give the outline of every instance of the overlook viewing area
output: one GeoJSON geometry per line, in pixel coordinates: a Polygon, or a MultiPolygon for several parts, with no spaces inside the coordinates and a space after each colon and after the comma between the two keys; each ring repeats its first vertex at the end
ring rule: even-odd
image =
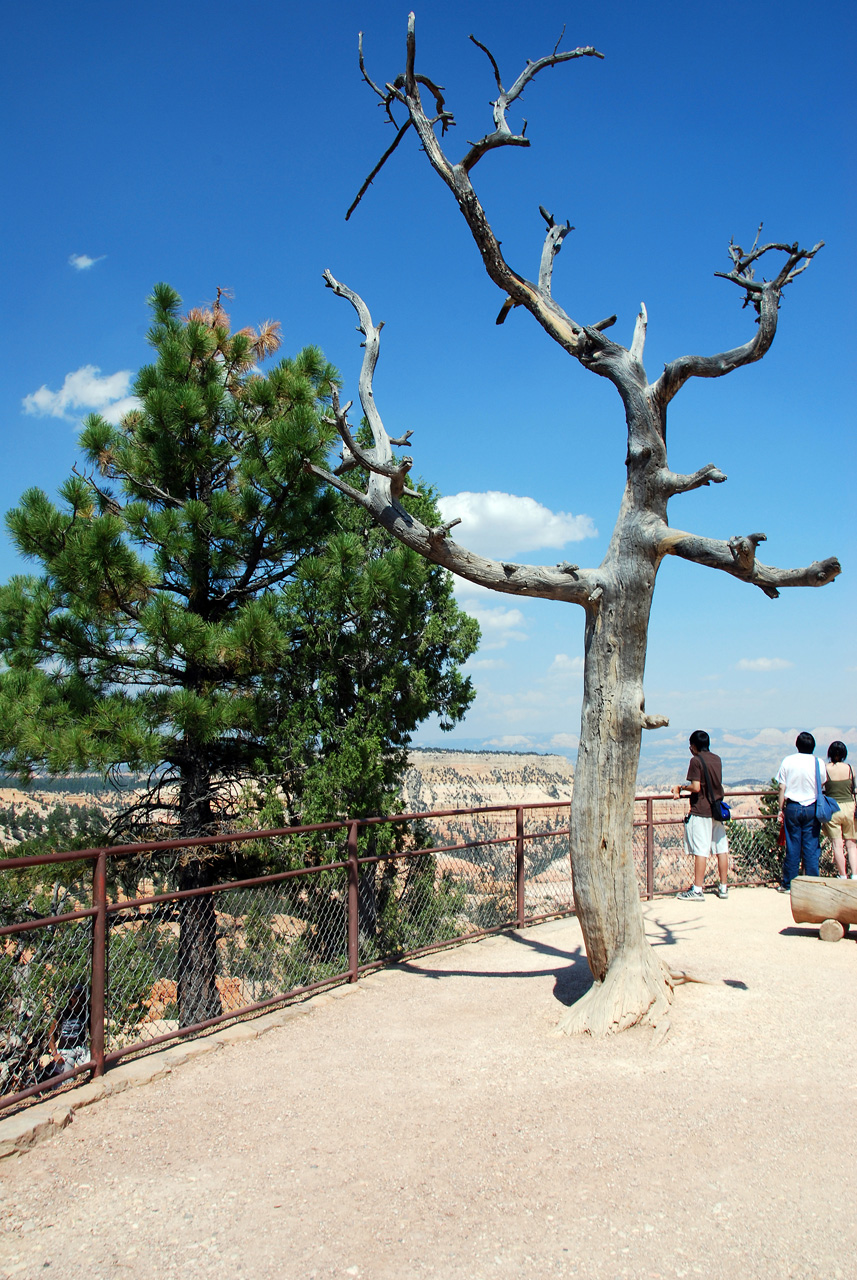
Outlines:
{"type": "Polygon", "coordinates": [[[479,3],[394,15],[388,6],[119,7],[10,14],[10,208],[0,618],[0,1280],[506,1280],[857,1280],[857,856],[851,504],[833,489],[853,450],[851,229],[842,195],[854,80],[844,6],[631,6],[573,11],[479,3]]]}
{"type": "MultiPolygon", "coordinates": [[[[724,903],[709,895],[702,905],[662,897],[644,905],[648,935],[673,972],[693,975],[676,989],[668,1034],[641,1027],[603,1041],[555,1036],[558,1015],[590,982],[578,922],[572,917],[503,933],[384,969],[281,1011],[119,1067],[103,1078],[113,1095],[75,1112],[71,1127],[0,1168],[4,1225],[0,1277],[239,1276],[254,1280],[351,1276],[371,1280],[513,1276],[843,1278],[855,1275],[853,1109],[857,1100],[854,938],[832,947],[819,942],[817,927],[793,925],[787,899],[766,888],[738,888],[724,903]]],[[[67,1112],[72,1093],[42,1102],[38,1112],[67,1112]]]]}

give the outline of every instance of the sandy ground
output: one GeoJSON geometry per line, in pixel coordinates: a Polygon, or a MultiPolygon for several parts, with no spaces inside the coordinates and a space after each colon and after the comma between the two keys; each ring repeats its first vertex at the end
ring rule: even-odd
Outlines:
{"type": "Polygon", "coordinates": [[[251,1042],[191,1062],[157,1083],[112,1097],[80,1112],[63,1134],[0,1168],[4,1232],[0,1247],[0,1276],[103,1279],[213,1276],[265,1280],[550,1277],[857,1277],[857,945],[852,937],[831,945],[791,923],[788,902],[770,890],[750,888],[700,905],[660,899],[646,908],[651,937],[671,966],[705,979],[677,990],[671,1034],[662,1042],[641,1029],[606,1042],[557,1038],[552,1031],[561,1010],[589,981],[576,921],[563,921],[461,947],[366,979],[348,998],[327,998],[307,1016],[251,1042]]]}

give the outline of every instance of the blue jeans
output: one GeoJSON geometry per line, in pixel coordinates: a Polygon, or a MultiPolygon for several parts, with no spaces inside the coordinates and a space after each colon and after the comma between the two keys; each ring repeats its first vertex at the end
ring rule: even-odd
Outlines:
{"type": "Polygon", "coordinates": [[[804,874],[811,876],[819,876],[820,844],[820,824],[816,816],[815,802],[803,806],[787,799],[784,806],[784,823],[786,846],[782,881],[784,888],[789,888],[792,879],[800,873],[801,860],[803,862],[804,874]]]}

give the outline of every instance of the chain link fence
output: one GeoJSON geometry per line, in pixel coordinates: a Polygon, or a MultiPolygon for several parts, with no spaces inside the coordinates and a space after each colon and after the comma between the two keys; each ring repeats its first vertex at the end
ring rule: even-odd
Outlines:
{"type": "MultiPolygon", "coordinates": [[[[0,1107],[15,1105],[30,1096],[171,1040],[337,981],[354,978],[366,967],[496,930],[574,912],[568,849],[569,802],[450,811],[271,832],[82,852],[72,876],[66,854],[5,861],[0,906],[0,1107]],[[27,892],[23,895],[13,873],[26,869],[27,892]],[[64,873],[62,893],[54,880],[64,873]]],[[[676,892],[690,881],[679,804],[666,797],[641,797],[636,804],[633,850],[642,895],[676,892]]],[[[759,813],[757,792],[747,812],[729,824],[735,882],[765,882],[777,874],[776,822],[759,813]]]]}

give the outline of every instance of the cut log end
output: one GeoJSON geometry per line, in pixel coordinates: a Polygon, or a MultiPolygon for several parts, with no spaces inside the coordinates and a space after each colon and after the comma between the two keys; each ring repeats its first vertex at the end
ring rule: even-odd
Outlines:
{"type": "Polygon", "coordinates": [[[845,936],[846,928],[839,920],[833,919],[827,919],[820,924],[819,929],[819,938],[824,941],[829,942],[835,942],[840,940],[845,936]]]}

